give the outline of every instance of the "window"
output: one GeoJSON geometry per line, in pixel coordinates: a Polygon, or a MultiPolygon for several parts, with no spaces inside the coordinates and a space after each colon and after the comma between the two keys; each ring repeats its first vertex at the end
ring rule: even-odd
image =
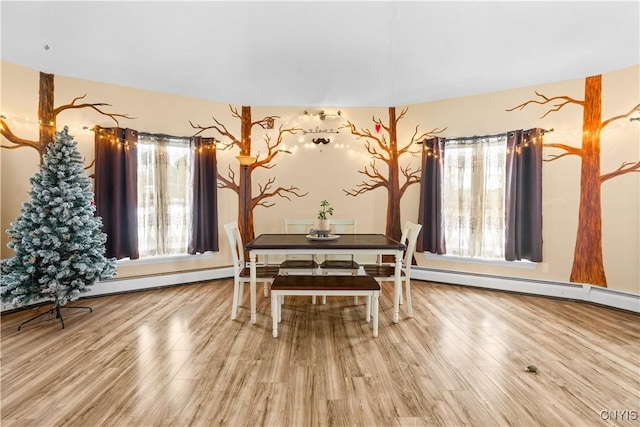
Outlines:
{"type": "Polygon", "coordinates": [[[475,257],[493,259],[504,259],[505,237],[505,178],[506,136],[495,137],[446,140],[443,168],[443,189],[442,193],[444,234],[447,254],[465,257],[475,257]]]}
{"type": "Polygon", "coordinates": [[[187,254],[193,206],[192,193],[193,150],[189,139],[139,134],[137,145],[138,204],[137,208],[138,226],[138,248],[140,257],[174,254],[187,254]]]}
{"type": "Polygon", "coordinates": [[[527,130],[514,130],[505,134],[466,138],[446,139],[437,137],[424,140],[420,201],[418,216],[423,228],[417,244],[417,250],[439,254],[449,254],[463,257],[510,261],[527,260],[534,262],[542,262],[542,165],[543,129],[534,128],[527,130]]]}
{"type": "Polygon", "coordinates": [[[128,258],[132,260],[155,255],[174,254],[194,255],[218,251],[217,196],[217,167],[215,139],[197,136],[186,138],[140,133],[135,129],[97,127],[95,134],[96,153],[94,181],[96,208],[96,215],[102,218],[103,230],[107,235],[105,256],[120,259],[128,258]]]}

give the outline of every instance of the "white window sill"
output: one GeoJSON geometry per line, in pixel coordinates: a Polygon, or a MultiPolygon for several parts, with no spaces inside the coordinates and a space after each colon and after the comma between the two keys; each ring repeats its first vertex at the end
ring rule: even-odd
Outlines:
{"type": "Polygon", "coordinates": [[[117,261],[117,266],[132,265],[142,265],[175,262],[189,261],[208,260],[213,259],[214,253],[210,251],[203,254],[199,254],[191,255],[187,254],[165,255],[151,256],[132,260],[128,258],[124,258],[117,261]]]}
{"type": "Polygon", "coordinates": [[[428,260],[451,262],[459,263],[478,264],[502,267],[515,268],[520,269],[535,270],[538,264],[527,260],[515,261],[497,260],[481,258],[464,257],[451,255],[440,255],[429,252],[423,252],[424,258],[428,260]]]}

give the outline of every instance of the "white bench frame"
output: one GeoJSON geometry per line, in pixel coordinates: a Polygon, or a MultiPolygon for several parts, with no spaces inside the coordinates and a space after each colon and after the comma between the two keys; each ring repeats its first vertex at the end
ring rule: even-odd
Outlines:
{"type": "MultiPolygon", "coordinates": [[[[371,280],[377,285],[377,290],[347,289],[333,289],[326,287],[319,286],[312,289],[303,289],[292,287],[285,289],[271,289],[271,312],[273,327],[273,337],[278,337],[278,325],[281,321],[282,307],[285,296],[311,296],[315,295],[326,296],[362,296],[366,297],[366,322],[369,324],[373,316],[373,337],[378,337],[378,320],[380,288],[379,284],[371,276],[371,280]]],[[[368,276],[310,276],[313,277],[330,277],[334,280],[343,281],[355,277],[370,277],[368,276]]],[[[275,279],[274,284],[282,277],[293,279],[297,276],[280,276],[275,279]]]]}

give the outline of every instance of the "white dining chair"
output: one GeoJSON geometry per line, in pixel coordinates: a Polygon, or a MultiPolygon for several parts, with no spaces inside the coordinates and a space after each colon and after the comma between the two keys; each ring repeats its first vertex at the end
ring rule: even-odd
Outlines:
{"type": "MultiPolygon", "coordinates": [[[[242,301],[244,293],[244,284],[250,283],[250,269],[245,259],[245,252],[237,221],[235,221],[224,225],[225,230],[229,241],[233,260],[234,278],[234,289],[231,316],[231,320],[235,320],[237,316],[237,311],[242,301]]],[[[267,266],[264,265],[256,267],[256,283],[264,283],[264,297],[269,296],[269,288],[274,279],[279,273],[279,266],[267,266]]]]}
{"type": "MultiPolygon", "coordinates": [[[[406,221],[400,241],[400,242],[406,245],[406,249],[403,254],[402,265],[401,278],[404,285],[404,294],[406,298],[407,311],[409,317],[413,317],[413,312],[412,308],[410,280],[412,261],[417,241],[422,225],[406,221]]],[[[382,287],[382,282],[395,281],[395,264],[389,263],[382,263],[380,257],[376,264],[362,266],[366,275],[374,277],[382,287]]],[[[402,286],[400,299],[402,302],[402,286]]]]}
{"type": "MultiPolygon", "coordinates": [[[[315,275],[319,266],[315,255],[299,255],[301,256],[286,255],[285,260],[280,263],[280,274],[287,275],[292,273],[299,274],[306,274],[315,275]]],[[[285,234],[309,234],[315,223],[315,220],[311,219],[296,219],[284,218],[284,228],[285,234]]]]}
{"type": "MultiPolygon", "coordinates": [[[[324,260],[320,265],[321,270],[323,274],[336,273],[346,273],[354,275],[357,275],[360,268],[360,266],[355,260],[354,255],[348,255],[347,258],[338,255],[330,257],[326,256],[324,260]]],[[[330,219],[329,222],[332,233],[339,235],[348,233],[349,234],[355,234],[357,227],[357,219],[330,219]]]]}
{"type": "MultiPolygon", "coordinates": [[[[320,263],[320,270],[323,275],[336,274],[341,274],[358,275],[361,266],[356,261],[354,255],[340,256],[342,255],[335,255],[333,256],[325,256],[324,260],[320,263]]],[[[357,219],[330,219],[329,224],[332,234],[342,235],[343,234],[355,234],[357,227],[357,219]]],[[[354,295],[354,304],[358,304],[358,297],[354,295]]],[[[326,304],[326,296],[322,296],[322,300],[323,304],[326,304]]]]}

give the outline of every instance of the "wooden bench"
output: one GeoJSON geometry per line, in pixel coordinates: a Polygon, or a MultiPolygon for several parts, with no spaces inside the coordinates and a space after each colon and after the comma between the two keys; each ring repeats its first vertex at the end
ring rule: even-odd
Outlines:
{"type": "Polygon", "coordinates": [[[380,285],[373,277],[364,275],[298,275],[288,276],[282,275],[276,277],[271,286],[271,312],[273,324],[273,338],[278,336],[278,324],[281,320],[281,313],[284,296],[312,296],[316,295],[327,296],[366,296],[366,322],[369,323],[372,315],[373,319],[373,337],[378,337],[378,303],[380,292],[380,285]]]}

